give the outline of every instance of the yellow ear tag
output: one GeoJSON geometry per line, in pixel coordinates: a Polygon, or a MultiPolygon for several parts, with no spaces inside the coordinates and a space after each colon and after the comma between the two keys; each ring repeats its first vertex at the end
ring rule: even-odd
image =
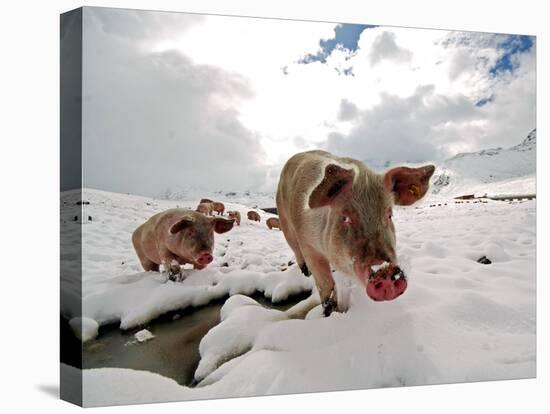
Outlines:
{"type": "Polygon", "coordinates": [[[410,193],[414,196],[417,197],[419,197],[420,193],[420,190],[419,186],[415,184],[410,184],[408,188],[410,193]]]}

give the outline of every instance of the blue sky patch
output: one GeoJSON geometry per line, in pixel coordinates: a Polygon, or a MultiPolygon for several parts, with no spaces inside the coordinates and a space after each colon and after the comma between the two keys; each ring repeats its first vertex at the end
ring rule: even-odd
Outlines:
{"type": "Polygon", "coordinates": [[[481,107],[493,101],[494,97],[493,96],[489,96],[491,97],[479,99],[475,104],[475,106],[480,107],[481,107]]]}
{"type": "Polygon", "coordinates": [[[335,34],[333,38],[327,39],[320,39],[319,44],[321,50],[315,54],[308,54],[302,58],[299,62],[300,63],[306,64],[318,61],[322,63],[326,63],[326,59],[337,46],[338,45],[353,52],[358,49],[358,41],[361,33],[366,29],[375,27],[377,26],[371,25],[347,24],[339,24],[334,29],[335,34]]]}
{"type": "Polygon", "coordinates": [[[508,35],[502,43],[499,44],[499,48],[503,52],[501,56],[490,70],[491,75],[496,75],[497,73],[506,71],[513,72],[515,68],[513,60],[514,55],[529,51],[534,45],[534,36],[518,35],[508,35]]]}

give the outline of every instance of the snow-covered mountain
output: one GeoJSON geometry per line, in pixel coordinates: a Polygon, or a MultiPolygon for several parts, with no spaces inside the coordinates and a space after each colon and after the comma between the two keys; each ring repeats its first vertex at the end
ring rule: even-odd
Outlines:
{"type": "Polygon", "coordinates": [[[516,194],[535,193],[536,165],[536,129],[533,129],[521,143],[509,148],[500,148],[488,149],[477,152],[467,153],[460,153],[438,165],[431,183],[431,194],[449,197],[464,194],[487,194],[491,195],[502,194],[516,194]]]}
{"type": "Polygon", "coordinates": [[[165,200],[179,201],[181,200],[198,202],[201,198],[207,198],[218,201],[242,204],[251,207],[257,207],[262,208],[275,206],[275,192],[263,192],[248,190],[243,191],[225,190],[208,190],[196,187],[171,187],[164,190],[159,197],[165,200]]]}
{"type": "MultiPolygon", "coordinates": [[[[533,129],[521,143],[509,148],[497,148],[487,149],[476,152],[458,154],[441,163],[436,163],[436,170],[430,184],[431,189],[428,198],[447,198],[465,194],[488,195],[530,194],[536,192],[536,129],[533,129]]],[[[164,190],[159,196],[166,200],[176,200],[197,201],[203,198],[210,198],[219,201],[237,203],[260,208],[275,206],[275,192],[220,190],[208,190],[195,187],[172,187],[164,190]]],[[[373,170],[382,173],[392,166],[393,162],[385,160],[370,160],[362,160],[373,170]]],[[[416,166],[427,164],[423,163],[404,163],[404,165],[416,166]]]]}

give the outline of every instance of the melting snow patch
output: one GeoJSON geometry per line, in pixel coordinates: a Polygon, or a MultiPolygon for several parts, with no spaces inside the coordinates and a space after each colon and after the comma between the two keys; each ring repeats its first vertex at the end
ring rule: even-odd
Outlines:
{"type": "Polygon", "coordinates": [[[85,342],[95,338],[97,336],[99,327],[98,323],[94,320],[89,318],[83,317],[77,317],[71,319],[69,323],[76,337],[83,342],[85,342]]]}
{"type": "Polygon", "coordinates": [[[390,263],[386,261],[379,265],[372,265],[371,268],[374,273],[378,272],[378,270],[383,269],[389,266],[390,264],[390,263]]]}
{"type": "Polygon", "coordinates": [[[143,329],[134,334],[134,336],[139,343],[142,343],[152,339],[156,337],[148,330],[147,329],[143,329]]]}

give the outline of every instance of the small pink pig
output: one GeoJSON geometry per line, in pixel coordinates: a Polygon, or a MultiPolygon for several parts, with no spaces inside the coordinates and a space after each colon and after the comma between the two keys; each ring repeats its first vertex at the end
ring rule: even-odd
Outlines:
{"type": "Polygon", "coordinates": [[[267,227],[270,229],[271,229],[275,228],[280,229],[280,226],[279,219],[275,217],[271,217],[266,220],[267,227]]]}
{"type": "Polygon", "coordinates": [[[197,207],[196,211],[204,215],[207,215],[211,216],[212,214],[212,203],[206,202],[201,202],[197,207]]]}
{"type": "Polygon", "coordinates": [[[257,212],[253,211],[249,211],[247,214],[247,218],[252,221],[256,221],[260,222],[261,220],[260,216],[257,212]]]}
{"type": "Polygon", "coordinates": [[[223,215],[225,208],[224,204],[221,202],[211,202],[212,210],[218,213],[218,215],[223,215]]]}
{"type": "Polygon", "coordinates": [[[241,219],[241,215],[239,211],[228,211],[228,215],[229,219],[233,219],[235,220],[237,225],[240,225],[241,219]]]}
{"type": "Polygon", "coordinates": [[[187,263],[193,264],[195,269],[202,269],[212,262],[213,258],[212,254],[214,243],[214,233],[225,233],[233,227],[234,220],[228,220],[224,218],[207,217],[200,213],[187,209],[175,208],[156,214],[135,230],[132,236],[132,241],[136,252],[145,271],[159,271],[160,263],[171,277],[180,273],[180,266],[187,263]]]}

